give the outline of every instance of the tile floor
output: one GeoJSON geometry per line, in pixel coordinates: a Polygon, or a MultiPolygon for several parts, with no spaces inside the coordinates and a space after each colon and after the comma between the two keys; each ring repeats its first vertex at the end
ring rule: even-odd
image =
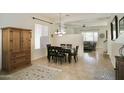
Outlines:
{"type": "Polygon", "coordinates": [[[48,61],[46,57],[33,61],[32,64],[39,64],[48,65],[46,66],[57,68],[62,69],[61,75],[60,73],[56,78],[56,80],[114,80],[115,78],[115,74],[114,69],[108,57],[104,56],[103,57],[103,52],[99,50],[96,51],[98,52],[84,53],[82,57],[79,57],[78,61],[76,64],[73,59],[71,64],[67,63],[65,63],[61,65],[62,64],[57,64],[51,61],[50,64],[48,61]]]}

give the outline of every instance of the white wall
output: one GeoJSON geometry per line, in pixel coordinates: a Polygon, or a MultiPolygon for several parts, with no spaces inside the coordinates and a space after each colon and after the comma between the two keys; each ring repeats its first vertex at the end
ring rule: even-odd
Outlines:
{"type": "Polygon", "coordinates": [[[69,35],[64,35],[60,37],[61,36],[58,36],[56,37],[57,41],[56,45],[59,46],[61,45],[59,44],[72,44],[73,47],[79,46],[79,48],[78,52],[79,56],[82,56],[83,54],[83,36],[80,34],[67,34],[69,35]]]}
{"type": "Polygon", "coordinates": [[[106,43],[103,42],[106,40],[106,27],[100,27],[98,31],[98,35],[99,33],[98,37],[97,48],[100,48],[104,50],[105,52],[106,50],[106,45],[107,47],[106,43]],[[100,34],[104,34],[104,38],[100,38],[99,36],[100,34]]]}
{"type": "MultiPolygon", "coordinates": [[[[118,56],[119,54],[119,49],[122,45],[123,44],[118,44],[114,42],[116,41],[112,41],[111,38],[111,29],[110,24],[112,21],[115,15],[119,16],[118,17],[118,23],[119,21],[124,15],[124,14],[116,14],[114,15],[113,15],[111,20],[110,21],[109,23],[108,21],[108,28],[107,26],[108,32],[108,46],[107,44],[108,48],[108,52],[110,59],[111,62],[114,68],[115,68],[115,56],[118,56]]],[[[119,31],[119,28],[118,29],[119,31]]],[[[119,34],[120,34],[120,33],[119,32],[119,34]]]]}
{"type": "MultiPolygon", "coordinates": [[[[35,14],[31,13],[33,14],[19,13],[21,14],[17,13],[18,14],[10,13],[11,14],[6,13],[4,14],[0,14],[0,28],[9,26],[22,28],[32,29],[32,46],[31,44],[32,49],[32,53],[31,57],[32,55],[32,60],[36,59],[43,56],[46,56],[46,49],[41,49],[35,50],[34,47],[34,35],[35,23],[41,24],[43,25],[47,25],[49,28],[49,37],[50,35],[54,30],[54,25],[53,25],[39,21],[35,20],[32,19],[33,16],[46,20],[51,22],[54,20],[47,18],[44,17],[40,14],[35,14]]],[[[1,40],[1,36],[0,37],[0,60],[1,58],[1,44],[2,46],[1,40]]],[[[52,42],[51,40],[51,36],[50,39],[51,43],[52,42]]],[[[1,60],[0,62],[1,64],[1,60]]],[[[0,34],[1,35],[1,33],[0,34]]]]}

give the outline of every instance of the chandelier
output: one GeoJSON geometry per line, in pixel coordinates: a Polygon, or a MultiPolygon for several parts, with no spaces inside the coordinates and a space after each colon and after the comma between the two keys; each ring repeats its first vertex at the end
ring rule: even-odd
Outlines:
{"type": "Polygon", "coordinates": [[[61,13],[59,13],[58,22],[58,28],[56,32],[54,33],[59,36],[63,36],[66,32],[64,30],[64,26],[62,25],[61,18],[61,13]]]}

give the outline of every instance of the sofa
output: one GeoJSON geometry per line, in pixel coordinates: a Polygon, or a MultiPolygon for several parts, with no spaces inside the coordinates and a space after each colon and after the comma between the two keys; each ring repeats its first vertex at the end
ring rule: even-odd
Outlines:
{"type": "Polygon", "coordinates": [[[84,51],[95,51],[96,49],[96,42],[94,41],[84,41],[84,51]]]}

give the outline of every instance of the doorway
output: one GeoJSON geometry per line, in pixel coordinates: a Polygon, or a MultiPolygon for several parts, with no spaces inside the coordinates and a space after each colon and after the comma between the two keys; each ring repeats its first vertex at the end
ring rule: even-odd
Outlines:
{"type": "Polygon", "coordinates": [[[96,46],[98,39],[98,32],[84,32],[82,33],[83,35],[83,42],[84,48],[84,52],[88,52],[95,51],[96,50],[96,46]]]}

